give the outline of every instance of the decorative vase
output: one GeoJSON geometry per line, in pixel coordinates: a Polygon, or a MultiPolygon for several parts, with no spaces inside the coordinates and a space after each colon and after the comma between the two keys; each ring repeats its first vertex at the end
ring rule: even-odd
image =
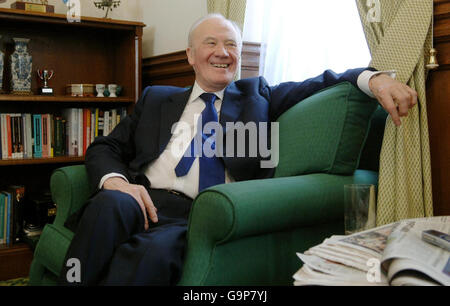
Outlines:
{"type": "Polygon", "coordinates": [[[31,94],[31,83],[32,61],[32,56],[28,54],[28,44],[31,39],[21,38],[13,38],[15,45],[15,50],[11,56],[11,78],[12,94],[31,94]]]}
{"type": "Polygon", "coordinates": [[[104,93],[106,86],[105,88],[105,84],[96,84],[97,97],[104,97],[104,93]]]}
{"type": "Polygon", "coordinates": [[[109,97],[117,97],[116,92],[117,89],[117,85],[115,84],[109,84],[108,86],[108,90],[110,94],[109,97]]]}
{"type": "Polygon", "coordinates": [[[123,93],[122,92],[123,89],[121,85],[117,85],[116,94],[118,96],[119,96],[123,93]]]}
{"type": "MultiPolygon", "coordinates": [[[[4,62],[4,54],[0,49],[0,93],[3,93],[3,78],[4,62]]],[[[0,40],[2,36],[0,34],[0,40]]]]}

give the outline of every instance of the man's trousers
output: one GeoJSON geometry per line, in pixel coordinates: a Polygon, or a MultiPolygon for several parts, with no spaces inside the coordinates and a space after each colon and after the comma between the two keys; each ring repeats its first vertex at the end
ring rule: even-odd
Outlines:
{"type": "Polygon", "coordinates": [[[102,190],[88,200],[81,218],[78,223],[75,234],[67,253],[60,277],[60,283],[66,285],[175,285],[181,276],[186,240],[187,220],[192,202],[189,198],[171,193],[165,190],[150,189],[149,193],[152,200],[157,209],[158,223],[153,223],[149,218],[149,229],[144,232],[144,216],[138,203],[133,197],[120,191],[102,190]],[[72,266],[67,265],[67,261],[72,258],[78,259],[81,266],[81,283],[70,283],[66,277],[72,266]]]}

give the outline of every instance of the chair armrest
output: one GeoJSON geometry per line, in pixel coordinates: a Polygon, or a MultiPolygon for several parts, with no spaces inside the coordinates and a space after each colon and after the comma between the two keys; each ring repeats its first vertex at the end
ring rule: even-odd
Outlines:
{"type": "Polygon", "coordinates": [[[280,231],[292,228],[303,227],[337,221],[343,221],[343,204],[344,200],[343,185],[348,184],[358,183],[357,176],[345,176],[325,174],[310,174],[299,176],[247,181],[219,185],[211,188],[199,194],[193,204],[189,220],[189,226],[188,239],[205,239],[215,243],[221,243],[248,236],[280,231]]]}
{"type": "Polygon", "coordinates": [[[54,224],[62,227],[67,218],[82,207],[86,202],[91,193],[90,187],[86,170],[85,165],[78,165],[74,166],[70,166],[57,169],[53,172],[50,181],[50,187],[53,201],[57,204],[57,213],[54,224]]]}
{"type": "MultiPolygon", "coordinates": [[[[180,285],[205,284],[208,277],[216,272],[214,268],[214,257],[221,245],[239,243],[239,238],[250,239],[260,236],[269,235],[279,232],[296,232],[300,229],[316,229],[321,227],[338,229],[342,224],[342,234],[344,229],[344,185],[355,183],[369,183],[376,184],[377,178],[376,174],[358,170],[354,176],[344,176],[324,174],[312,174],[299,176],[247,181],[215,186],[204,191],[198,195],[194,202],[190,213],[187,237],[188,241],[184,266],[180,285]]],[[[298,237],[298,239],[311,239],[311,237],[298,237]]]]}

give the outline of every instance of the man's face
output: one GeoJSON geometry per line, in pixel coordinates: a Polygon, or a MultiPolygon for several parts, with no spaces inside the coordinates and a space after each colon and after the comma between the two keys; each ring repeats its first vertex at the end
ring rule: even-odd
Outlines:
{"type": "Polygon", "coordinates": [[[196,80],[202,89],[209,92],[218,91],[226,87],[229,83],[233,81],[238,65],[240,57],[239,37],[234,28],[228,21],[218,18],[212,18],[204,21],[196,28],[192,34],[192,47],[187,48],[188,62],[193,66],[196,76],[196,80]]]}

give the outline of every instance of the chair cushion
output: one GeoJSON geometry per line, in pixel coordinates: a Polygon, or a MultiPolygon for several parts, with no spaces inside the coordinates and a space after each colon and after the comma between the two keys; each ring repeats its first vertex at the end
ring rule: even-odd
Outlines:
{"type": "Polygon", "coordinates": [[[377,101],[369,97],[351,84],[352,83],[344,82],[324,89],[300,102],[279,117],[279,162],[274,177],[280,177],[298,175],[310,173],[323,173],[348,175],[354,172],[358,164],[360,155],[369,129],[371,118],[378,105],[377,101]]]}

